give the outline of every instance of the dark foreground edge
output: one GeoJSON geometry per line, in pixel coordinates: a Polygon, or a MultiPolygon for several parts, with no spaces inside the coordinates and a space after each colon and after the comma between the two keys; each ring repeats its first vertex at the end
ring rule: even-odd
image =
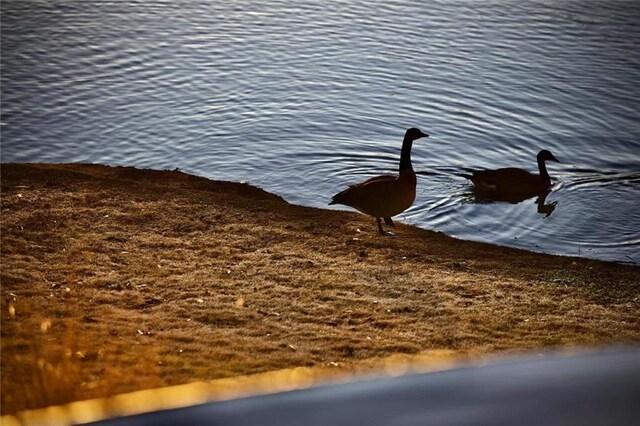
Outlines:
{"type": "Polygon", "coordinates": [[[364,381],[240,399],[106,420],[92,424],[110,426],[137,425],[236,425],[240,426],[339,425],[559,425],[631,425],[640,419],[640,347],[577,355],[554,355],[542,358],[531,358],[439,372],[364,381]]]}

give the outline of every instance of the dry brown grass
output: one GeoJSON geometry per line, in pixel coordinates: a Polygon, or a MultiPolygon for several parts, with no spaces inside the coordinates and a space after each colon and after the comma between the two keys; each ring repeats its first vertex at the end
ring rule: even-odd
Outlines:
{"type": "Polygon", "coordinates": [[[415,227],[399,225],[395,239],[378,237],[373,220],[357,214],[292,206],[275,196],[246,185],[211,181],[179,173],[84,165],[2,165],[2,253],[1,328],[2,413],[159,386],[262,372],[296,366],[347,368],[359,362],[398,353],[411,354],[440,349],[467,356],[580,345],[640,342],[640,268],[583,259],[552,256],[458,240],[415,227]]]}

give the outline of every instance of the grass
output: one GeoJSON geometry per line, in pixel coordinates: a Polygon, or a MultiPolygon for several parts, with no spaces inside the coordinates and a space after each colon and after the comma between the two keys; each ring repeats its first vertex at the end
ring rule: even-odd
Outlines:
{"type": "Polygon", "coordinates": [[[565,347],[637,343],[640,339],[640,269],[628,265],[548,255],[460,240],[414,227],[399,225],[396,238],[379,238],[372,219],[353,213],[292,206],[278,197],[247,185],[210,181],[181,173],[86,165],[2,165],[1,370],[2,414],[72,401],[161,386],[264,372],[291,367],[348,369],[396,354],[417,354],[442,351],[467,357],[565,347]]]}

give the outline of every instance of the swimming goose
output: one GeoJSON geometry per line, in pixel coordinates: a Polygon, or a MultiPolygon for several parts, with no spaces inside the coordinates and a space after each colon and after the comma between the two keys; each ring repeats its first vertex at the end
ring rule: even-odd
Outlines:
{"type": "Polygon", "coordinates": [[[522,169],[516,168],[503,168],[495,170],[490,170],[474,171],[472,175],[461,175],[472,181],[475,186],[475,190],[482,193],[498,196],[514,196],[524,194],[535,194],[551,189],[551,180],[546,168],[545,161],[552,161],[559,162],[555,156],[548,150],[541,150],[537,156],[537,161],[539,170],[539,174],[534,174],[522,169]]]}
{"type": "Polygon", "coordinates": [[[330,205],[341,204],[354,208],[363,213],[376,218],[379,233],[383,235],[394,235],[382,229],[381,220],[382,218],[388,226],[394,226],[391,217],[401,213],[412,205],[415,199],[416,191],[416,176],[411,164],[411,150],[413,141],[420,138],[430,136],[415,128],[411,128],[406,131],[402,146],[398,176],[392,175],[383,175],[374,177],[352,186],[333,196],[330,205]]]}

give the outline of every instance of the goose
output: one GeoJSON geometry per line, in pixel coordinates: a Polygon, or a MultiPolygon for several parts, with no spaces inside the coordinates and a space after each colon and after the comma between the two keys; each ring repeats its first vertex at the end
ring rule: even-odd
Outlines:
{"type": "Polygon", "coordinates": [[[546,168],[545,161],[551,161],[560,162],[549,150],[542,150],[537,154],[537,159],[539,174],[535,174],[519,168],[503,168],[495,170],[489,170],[473,171],[472,175],[463,174],[462,176],[472,181],[477,192],[500,197],[507,197],[530,194],[537,194],[551,189],[551,180],[546,168]]]}
{"type": "Polygon", "coordinates": [[[391,217],[403,212],[413,204],[416,194],[416,176],[412,166],[411,157],[411,151],[413,140],[430,136],[416,128],[411,128],[406,131],[402,145],[399,168],[399,175],[380,175],[351,186],[333,196],[329,205],[338,204],[349,206],[365,214],[376,218],[378,230],[381,235],[393,235],[393,233],[384,230],[381,223],[382,218],[387,226],[394,226],[391,217]]]}

